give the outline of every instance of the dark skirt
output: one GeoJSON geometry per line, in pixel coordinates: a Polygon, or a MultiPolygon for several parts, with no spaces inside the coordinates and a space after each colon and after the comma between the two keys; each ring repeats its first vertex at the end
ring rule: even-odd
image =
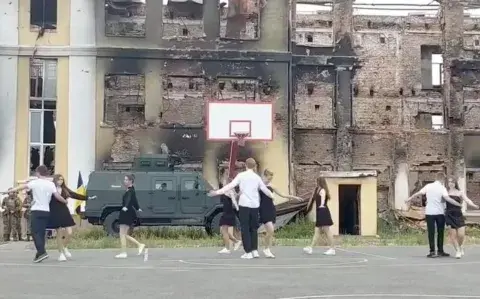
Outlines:
{"type": "Polygon", "coordinates": [[[120,225],[122,225],[133,226],[136,222],[137,218],[136,211],[130,209],[126,211],[121,210],[119,215],[119,219],[118,221],[120,225]]]}
{"type": "Polygon", "coordinates": [[[453,229],[457,229],[465,226],[465,217],[464,217],[462,212],[460,211],[448,211],[447,209],[445,216],[445,224],[453,229]]]}
{"type": "Polygon", "coordinates": [[[323,207],[325,208],[317,208],[316,213],[316,227],[332,226],[333,224],[333,222],[330,211],[328,207],[323,207]]]}
{"type": "Polygon", "coordinates": [[[221,200],[223,204],[223,212],[222,214],[219,222],[220,226],[230,226],[232,227],[236,225],[236,211],[233,206],[232,201],[228,196],[224,195],[222,195],[221,200]]]}
{"type": "Polygon", "coordinates": [[[276,209],[272,199],[271,198],[266,196],[262,196],[260,204],[259,212],[260,216],[260,222],[261,224],[265,224],[269,222],[275,223],[276,221],[276,209]]]}
{"type": "Polygon", "coordinates": [[[54,229],[71,227],[76,226],[68,207],[66,204],[60,202],[53,198],[50,203],[50,215],[49,222],[47,226],[48,229],[54,229]]]}

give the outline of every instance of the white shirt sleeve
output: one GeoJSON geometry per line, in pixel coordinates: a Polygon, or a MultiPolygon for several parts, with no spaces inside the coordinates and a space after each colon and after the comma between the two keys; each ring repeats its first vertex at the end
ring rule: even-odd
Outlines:
{"type": "Polygon", "coordinates": [[[57,193],[58,191],[54,183],[52,182],[49,184],[51,189],[52,194],[57,193]]]}
{"type": "Polygon", "coordinates": [[[216,191],[215,193],[219,195],[222,194],[224,194],[229,191],[233,189],[237,186],[238,186],[240,181],[240,177],[241,173],[237,175],[230,183],[226,185],[222,188],[216,191]]]}
{"type": "Polygon", "coordinates": [[[428,184],[422,188],[419,192],[420,194],[425,195],[427,192],[430,184],[428,184]]]}
{"type": "Polygon", "coordinates": [[[36,180],[32,180],[30,181],[26,184],[27,188],[31,190],[36,184],[36,180]]]}

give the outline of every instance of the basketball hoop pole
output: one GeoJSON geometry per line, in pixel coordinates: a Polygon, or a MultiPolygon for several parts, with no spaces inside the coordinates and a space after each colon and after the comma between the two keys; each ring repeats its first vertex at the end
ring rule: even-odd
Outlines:
{"type": "Polygon", "coordinates": [[[231,141],[230,150],[229,171],[229,179],[231,179],[235,178],[236,174],[236,163],[238,155],[239,149],[239,147],[238,140],[233,140],[231,141]]]}
{"type": "Polygon", "coordinates": [[[236,140],[232,140],[231,142],[230,149],[229,172],[229,179],[233,179],[236,175],[236,164],[238,156],[240,146],[244,146],[245,138],[250,134],[246,133],[239,133],[234,135],[238,138],[236,140]]]}

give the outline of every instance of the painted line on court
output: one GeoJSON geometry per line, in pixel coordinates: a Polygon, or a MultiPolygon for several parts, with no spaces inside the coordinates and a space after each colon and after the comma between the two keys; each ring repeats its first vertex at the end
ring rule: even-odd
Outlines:
{"type": "Polygon", "coordinates": [[[370,297],[380,297],[382,298],[387,297],[403,297],[426,298],[480,298],[480,295],[450,295],[446,294],[442,295],[424,294],[339,294],[335,295],[331,294],[329,295],[314,295],[310,296],[288,297],[277,298],[280,299],[304,299],[327,298],[347,298],[370,297]]]}
{"type": "MultiPolygon", "coordinates": [[[[179,263],[191,265],[205,266],[228,267],[236,267],[245,269],[249,269],[253,267],[258,267],[284,269],[296,269],[307,268],[324,267],[333,266],[350,265],[363,263],[367,263],[369,261],[366,259],[358,259],[355,261],[335,263],[312,264],[298,265],[288,265],[282,264],[278,265],[274,264],[266,264],[262,265],[254,264],[238,264],[218,263],[214,263],[194,262],[186,260],[178,260],[179,263]]],[[[191,268],[194,269],[196,268],[191,268]]]]}
{"type": "Polygon", "coordinates": [[[367,256],[374,257],[391,260],[395,260],[398,258],[395,258],[387,256],[375,254],[366,253],[358,251],[349,250],[341,248],[336,248],[336,250],[343,251],[343,252],[357,254],[367,256]]]}
{"type": "Polygon", "coordinates": [[[22,263],[0,263],[0,266],[26,267],[41,268],[85,268],[108,269],[125,269],[144,270],[148,270],[155,269],[155,267],[151,266],[118,266],[92,265],[82,265],[74,264],[76,265],[54,264],[48,264],[42,263],[34,264],[28,263],[30,264],[22,263]]]}

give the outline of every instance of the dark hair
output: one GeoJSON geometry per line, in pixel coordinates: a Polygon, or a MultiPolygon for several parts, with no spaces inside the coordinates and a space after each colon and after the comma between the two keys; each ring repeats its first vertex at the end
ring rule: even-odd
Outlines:
{"type": "Polygon", "coordinates": [[[49,171],[47,167],[45,165],[41,165],[37,167],[35,171],[41,176],[47,176],[49,175],[49,171]]]}
{"type": "Polygon", "coordinates": [[[134,183],[135,179],[135,178],[134,174],[129,174],[125,175],[126,178],[133,183],[134,183]]]}
{"type": "Polygon", "coordinates": [[[70,198],[70,192],[68,188],[66,187],[65,183],[64,176],[60,174],[55,174],[53,177],[53,181],[56,187],[58,182],[60,178],[63,178],[63,181],[61,185],[60,186],[62,190],[62,194],[61,195],[68,198],[69,196],[70,198]]]}
{"type": "Polygon", "coordinates": [[[326,199],[330,199],[330,195],[327,183],[326,184],[326,179],[323,177],[318,177],[317,180],[317,189],[319,188],[320,190],[323,189],[325,190],[326,198],[326,199]]]}
{"type": "MultiPolygon", "coordinates": [[[[454,188],[460,191],[460,186],[459,188],[458,180],[457,180],[453,177],[449,177],[447,180],[447,185],[449,182],[449,180],[453,180],[454,184],[454,188]]],[[[448,185],[447,186],[448,188],[448,185]]]]}

